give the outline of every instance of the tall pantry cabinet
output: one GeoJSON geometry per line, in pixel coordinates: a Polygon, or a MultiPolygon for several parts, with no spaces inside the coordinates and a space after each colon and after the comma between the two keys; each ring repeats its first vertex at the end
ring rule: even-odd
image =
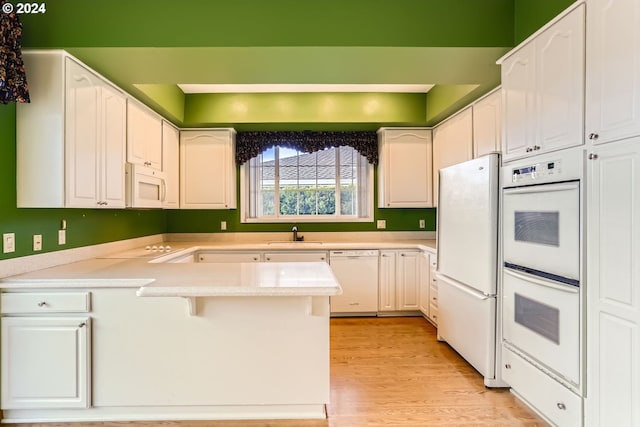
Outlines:
{"type": "Polygon", "coordinates": [[[587,26],[586,113],[585,135],[587,143],[587,390],[585,402],[585,424],[590,427],[619,426],[640,426],[640,261],[640,155],[640,2],[625,0],[588,0],[587,26]]]}

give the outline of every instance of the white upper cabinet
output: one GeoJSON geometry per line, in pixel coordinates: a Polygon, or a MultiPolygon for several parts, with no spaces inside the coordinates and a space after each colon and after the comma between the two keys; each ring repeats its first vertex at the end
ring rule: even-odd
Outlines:
{"type": "Polygon", "coordinates": [[[378,203],[378,208],[408,208],[433,207],[432,188],[432,151],[431,130],[424,128],[382,128],[378,131],[380,156],[378,170],[378,186],[379,190],[378,203]]]}
{"type": "Polygon", "coordinates": [[[506,161],[521,157],[583,144],[584,114],[584,103],[585,13],[585,4],[579,4],[526,41],[502,60],[502,77],[504,120],[503,156],[506,161]]]}
{"type": "Polygon", "coordinates": [[[640,2],[633,0],[589,0],[588,5],[587,59],[586,110],[586,137],[600,143],[618,140],[640,134],[640,2]]]}
{"type": "Polygon", "coordinates": [[[158,170],[162,170],[162,137],[163,133],[162,126],[162,120],[149,109],[130,99],[127,104],[127,162],[134,163],[153,168],[158,170]]]}
{"type": "Polygon", "coordinates": [[[126,99],[124,94],[97,74],[62,51],[32,51],[24,53],[25,64],[30,70],[29,81],[32,104],[18,104],[16,121],[17,139],[17,207],[125,208],[125,196],[126,99]]]}
{"type": "Polygon", "coordinates": [[[473,109],[473,157],[476,158],[492,152],[498,152],[501,150],[502,118],[501,102],[502,103],[501,89],[498,88],[476,102],[472,105],[473,109]]]}
{"type": "Polygon", "coordinates": [[[204,129],[182,131],[180,137],[180,209],[236,209],[235,134],[235,129],[204,129]]]}
{"type": "Polygon", "coordinates": [[[179,206],[179,143],[180,131],[167,122],[163,121],[162,126],[162,170],[166,184],[166,190],[165,199],[163,203],[163,207],[169,209],[177,209],[179,206]]]}
{"type": "Polygon", "coordinates": [[[472,159],[473,155],[473,115],[471,107],[467,107],[462,110],[450,118],[436,126],[433,131],[433,180],[434,206],[437,206],[438,198],[439,174],[440,169],[472,159]]]}

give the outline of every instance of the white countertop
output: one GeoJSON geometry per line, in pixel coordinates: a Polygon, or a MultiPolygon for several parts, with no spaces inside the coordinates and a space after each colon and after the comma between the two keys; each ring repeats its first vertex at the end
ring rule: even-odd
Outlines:
{"type": "Polygon", "coordinates": [[[390,242],[342,242],[338,243],[318,242],[225,243],[197,242],[169,242],[171,252],[141,248],[123,251],[97,258],[65,264],[5,278],[0,281],[0,287],[4,289],[71,288],[108,288],[139,287],[137,294],[143,296],[320,296],[339,295],[342,291],[329,265],[322,262],[268,263],[166,263],[149,261],[168,255],[176,256],[200,250],[253,250],[257,251],[361,249],[417,249],[435,251],[435,241],[429,240],[390,242]]]}

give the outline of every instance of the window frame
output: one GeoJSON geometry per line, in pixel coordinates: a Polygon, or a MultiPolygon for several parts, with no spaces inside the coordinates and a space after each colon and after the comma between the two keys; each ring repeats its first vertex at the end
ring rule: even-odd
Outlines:
{"type": "Polygon", "coordinates": [[[280,215],[257,217],[250,217],[250,193],[249,189],[250,181],[250,160],[240,165],[240,223],[247,223],[349,223],[374,222],[374,166],[365,159],[363,163],[365,164],[365,180],[366,190],[358,188],[357,193],[359,198],[365,198],[364,204],[362,209],[363,215],[359,216],[351,215],[280,215]]]}

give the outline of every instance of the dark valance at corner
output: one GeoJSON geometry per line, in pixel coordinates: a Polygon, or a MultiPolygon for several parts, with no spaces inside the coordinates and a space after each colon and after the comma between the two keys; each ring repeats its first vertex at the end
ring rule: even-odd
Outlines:
{"type": "Polygon", "coordinates": [[[378,161],[378,140],[376,131],[239,131],[236,136],[236,163],[242,164],[273,146],[278,146],[290,148],[309,153],[332,147],[343,146],[349,146],[355,149],[372,164],[376,165],[378,161]]]}
{"type": "Polygon", "coordinates": [[[30,102],[28,89],[21,51],[22,27],[18,16],[13,10],[12,4],[2,0],[0,0],[0,6],[2,10],[0,12],[0,103],[5,104],[12,102],[30,102]]]}

